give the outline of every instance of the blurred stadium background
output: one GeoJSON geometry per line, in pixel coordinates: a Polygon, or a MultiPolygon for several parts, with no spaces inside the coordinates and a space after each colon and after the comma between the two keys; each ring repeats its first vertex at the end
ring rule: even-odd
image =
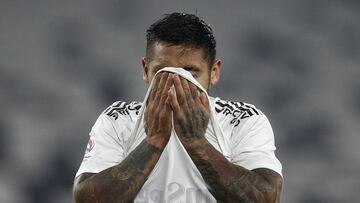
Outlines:
{"type": "Polygon", "coordinates": [[[195,13],[212,25],[218,44],[218,56],[223,59],[222,79],[219,85],[211,90],[211,94],[227,99],[242,101],[254,104],[265,112],[273,125],[278,149],[276,154],[282,162],[285,182],[282,200],[287,203],[351,203],[360,202],[360,135],[360,2],[355,0],[284,0],[268,1],[264,0],[248,1],[148,1],[144,0],[130,1],[111,0],[97,1],[66,0],[62,1],[42,1],[0,0],[0,7],[0,167],[0,203],[63,203],[72,201],[71,187],[74,175],[82,159],[90,129],[100,112],[115,100],[142,100],[147,86],[142,83],[139,59],[144,55],[145,31],[148,26],[164,14],[176,11],[195,13]]]}

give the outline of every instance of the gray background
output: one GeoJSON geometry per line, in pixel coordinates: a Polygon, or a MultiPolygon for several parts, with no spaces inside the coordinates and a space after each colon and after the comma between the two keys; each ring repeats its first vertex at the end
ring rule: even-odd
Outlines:
{"type": "Polygon", "coordinates": [[[163,14],[178,11],[196,13],[213,26],[218,44],[218,56],[224,60],[220,84],[212,90],[212,94],[227,99],[252,103],[265,112],[273,125],[278,149],[276,154],[282,162],[285,181],[283,193],[283,202],[298,203],[340,203],[360,202],[360,152],[359,148],[360,88],[360,2],[355,0],[333,1],[329,0],[227,1],[121,1],[117,0],[87,1],[76,0],[68,1],[35,1],[1,0],[0,5],[0,178],[0,203],[23,202],[37,203],[46,202],[63,203],[72,201],[71,189],[73,177],[81,161],[88,137],[88,133],[100,112],[115,100],[142,100],[147,86],[142,83],[139,59],[144,55],[145,29],[163,14]]]}

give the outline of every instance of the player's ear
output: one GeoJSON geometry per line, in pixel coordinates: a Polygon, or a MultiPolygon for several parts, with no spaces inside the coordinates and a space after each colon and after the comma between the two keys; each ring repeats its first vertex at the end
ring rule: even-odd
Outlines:
{"type": "Polygon", "coordinates": [[[145,57],[142,57],[141,62],[142,69],[143,75],[143,80],[145,83],[149,83],[148,75],[149,71],[148,73],[149,70],[147,60],[145,57]]]}
{"type": "Polygon", "coordinates": [[[216,59],[211,69],[210,78],[210,84],[213,85],[217,84],[218,80],[219,82],[221,67],[222,67],[222,63],[220,59],[216,59]]]}

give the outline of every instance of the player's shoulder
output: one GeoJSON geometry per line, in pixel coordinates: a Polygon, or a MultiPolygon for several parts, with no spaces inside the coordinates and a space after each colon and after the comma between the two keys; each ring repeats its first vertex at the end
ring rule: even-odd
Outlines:
{"type": "Polygon", "coordinates": [[[142,102],[134,101],[128,102],[119,100],[113,103],[105,109],[102,113],[104,115],[109,117],[114,120],[118,120],[119,118],[128,119],[134,119],[139,115],[140,109],[142,105],[142,102]]]}
{"type": "Polygon", "coordinates": [[[222,119],[220,120],[225,120],[235,127],[239,125],[243,121],[247,120],[251,118],[255,119],[258,117],[263,115],[262,111],[258,109],[255,105],[248,103],[240,101],[237,101],[225,100],[218,97],[214,97],[210,98],[216,115],[222,119]]]}

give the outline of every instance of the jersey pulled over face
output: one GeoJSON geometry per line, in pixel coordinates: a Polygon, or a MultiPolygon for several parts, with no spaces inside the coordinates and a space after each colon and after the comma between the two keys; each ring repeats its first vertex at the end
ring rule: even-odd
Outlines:
{"type": "Polygon", "coordinates": [[[143,79],[147,82],[151,81],[157,71],[165,67],[180,67],[190,72],[197,81],[203,86],[205,90],[208,90],[209,86],[217,82],[217,78],[218,71],[214,70],[214,66],[210,68],[208,63],[203,54],[203,50],[200,48],[195,48],[190,46],[178,45],[172,45],[164,43],[155,43],[153,46],[152,54],[151,58],[143,62],[143,79]],[[214,76],[214,72],[216,73],[215,77],[216,81],[212,79],[214,76]]]}

